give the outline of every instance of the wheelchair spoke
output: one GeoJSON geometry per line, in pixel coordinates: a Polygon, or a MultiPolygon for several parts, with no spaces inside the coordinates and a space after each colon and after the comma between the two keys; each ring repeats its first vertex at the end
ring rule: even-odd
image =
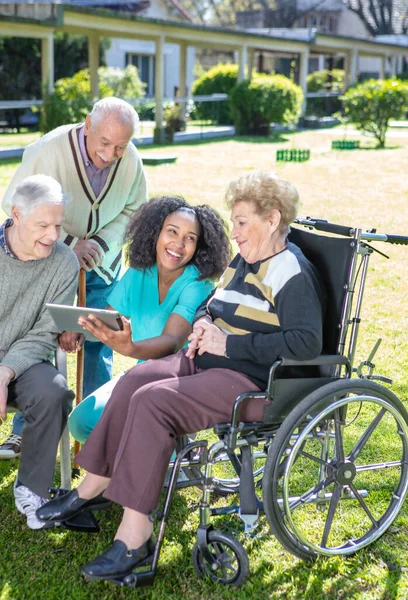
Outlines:
{"type": "Polygon", "coordinates": [[[355,461],[363,449],[365,445],[371,436],[383,417],[386,413],[386,409],[382,408],[377,415],[373,420],[364,433],[357,442],[354,447],[349,454],[348,458],[353,462],[355,461]]]}
{"type": "Polygon", "coordinates": [[[236,560],[235,556],[230,556],[227,550],[224,550],[220,544],[213,545],[216,556],[216,560],[222,572],[224,579],[228,579],[231,573],[235,573],[236,569],[233,564],[236,560]]]}
{"type": "Polygon", "coordinates": [[[290,509],[292,510],[307,503],[310,498],[333,483],[336,480],[332,477],[329,477],[324,480],[318,483],[311,489],[304,493],[291,503],[290,504],[290,509]]]}
{"type": "Polygon", "coordinates": [[[372,471],[384,469],[395,468],[401,468],[407,465],[407,461],[395,461],[391,462],[376,463],[364,465],[356,465],[356,472],[359,473],[366,471],[372,471]]]}
{"type": "Polygon", "coordinates": [[[301,450],[299,451],[299,455],[309,459],[323,466],[327,467],[329,464],[328,462],[322,459],[317,456],[313,455],[308,452],[301,450]]]}
{"type": "Polygon", "coordinates": [[[329,508],[327,517],[324,528],[321,544],[322,547],[327,547],[327,543],[333,522],[334,515],[338,505],[341,496],[342,488],[340,484],[336,483],[334,489],[332,496],[330,500],[329,508]]]}
{"type": "Polygon", "coordinates": [[[378,528],[378,523],[376,519],[373,516],[366,503],[354,485],[355,484],[350,484],[350,488],[354,494],[360,505],[366,514],[373,524],[375,528],[378,528]]]}

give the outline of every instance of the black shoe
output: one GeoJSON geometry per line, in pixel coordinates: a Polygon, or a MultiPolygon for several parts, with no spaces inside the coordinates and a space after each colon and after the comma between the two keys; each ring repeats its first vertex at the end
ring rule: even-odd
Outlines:
{"type": "Polygon", "coordinates": [[[81,568],[82,574],[91,579],[113,579],[119,577],[123,577],[131,573],[134,568],[152,563],[155,544],[151,536],[144,544],[137,549],[133,550],[128,550],[124,542],[117,539],[109,549],[97,557],[91,562],[81,568]]]}
{"type": "Polygon", "coordinates": [[[77,489],[74,489],[66,493],[51,500],[38,509],[36,513],[37,517],[42,521],[65,521],[73,518],[84,510],[100,509],[107,508],[111,503],[110,501],[101,495],[95,497],[91,499],[82,499],[78,497],[77,489]]]}

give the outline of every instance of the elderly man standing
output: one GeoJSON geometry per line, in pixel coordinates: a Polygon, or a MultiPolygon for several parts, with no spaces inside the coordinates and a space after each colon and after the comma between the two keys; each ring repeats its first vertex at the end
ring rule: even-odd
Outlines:
{"type": "MultiPolygon", "coordinates": [[[[126,102],[116,98],[106,98],[97,102],[83,124],[62,126],[52,131],[26,149],[22,161],[5,194],[2,205],[5,212],[10,215],[12,194],[17,184],[29,175],[43,173],[51,176],[59,182],[70,200],[61,229],[60,240],[73,249],[82,268],[87,271],[87,307],[105,308],[121,267],[122,243],[127,223],[131,215],[147,198],[147,188],[142,163],[136,148],[131,141],[138,122],[137,112],[126,102]]],[[[85,342],[84,397],[111,379],[112,373],[112,350],[98,342],[85,342]]],[[[14,417],[12,437],[0,446],[0,458],[13,458],[19,455],[21,442],[22,418],[14,417]]]]}
{"type": "Polygon", "coordinates": [[[69,389],[64,378],[48,360],[57,346],[57,331],[44,303],[72,304],[75,297],[79,267],[77,258],[69,248],[58,240],[64,216],[65,200],[60,184],[49,176],[37,175],[25,179],[16,189],[12,199],[11,219],[7,219],[0,227],[0,418],[5,420],[7,404],[17,407],[23,413],[25,422],[20,467],[14,489],[15,502],[18,510],[27,517],[27,525],[33,529],[42,528],[42,524],[35,516],[36,509],[42,505],[52,484],[58,443],[66,423],[74,395],[69,389]]]}

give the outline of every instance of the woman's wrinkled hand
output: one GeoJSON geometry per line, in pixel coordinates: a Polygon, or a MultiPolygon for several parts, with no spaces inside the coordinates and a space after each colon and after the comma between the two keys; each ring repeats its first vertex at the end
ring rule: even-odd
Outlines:
{"type": "Polygon", "coordinates": [[[188,338],[189,342],[188,347],[186,353],[187,358],[193,359],[198,349],[200,341],[204,332],[204,328],[203,325],[204,323],[208,324],[212,322],[210,316],[206,316],[199,319],[194,323],[192,332],[188,338]]]}
{"type": "Polygon", "coordinates": [[[132,349],[132,334],[130,321],[122,316],[120,317],[122,322],[123,328],[122,330],[113,330],[108,327],[99,319],[93,315],[88,315],[88,318],[80,317],[77,322],[87,331],[104,344],[108,346],[117,352],[125,356],[130,356],[132,349]]]}
{"type": "Polygon", "coordinates": [[[83,334],[75,332],[65,331],[58,336],[58,341],[59,345],[64,352],[74,353],[80,350],[84,342],[85,338],[83,334]]]}
{"type": "Polygon", "coordinates": [[[201,323],[202,333],[199,339],[194,341],[197,346],[197,351],[200,356],[206,352],[218,356],[224,356],[226,348],[226,344],[227,334],[225,333],[218,327],[212,323],[206,322],[201,323]]]}

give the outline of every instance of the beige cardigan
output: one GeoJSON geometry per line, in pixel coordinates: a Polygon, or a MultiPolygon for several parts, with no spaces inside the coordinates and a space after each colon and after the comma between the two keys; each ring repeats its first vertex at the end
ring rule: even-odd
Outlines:
{"type": "Polygon", "coordinates": [[[72,248],[79,239],[94,239],[100,246],[104,254],[102,265],[94,270],[110,285],[120,267],[122,246],[126,226],[131,215],[147,198],[147,186],[141,159],[135,146],[130,142],[123,156],[112,167],[100,195],[96,197],[88,180],[79,147],[77,131],[83,124],[62,126],[50,132],[36,142],[28,146],[24,152],[22,162],[11,181],[5,193],[2,203],[3,210],[10,216],[12,195],[17,185],[26,177],[35,174],[44,174],[54,177],[61,185],[69,201],[66,211],[60,238],[63,242],[72,248]]]}

